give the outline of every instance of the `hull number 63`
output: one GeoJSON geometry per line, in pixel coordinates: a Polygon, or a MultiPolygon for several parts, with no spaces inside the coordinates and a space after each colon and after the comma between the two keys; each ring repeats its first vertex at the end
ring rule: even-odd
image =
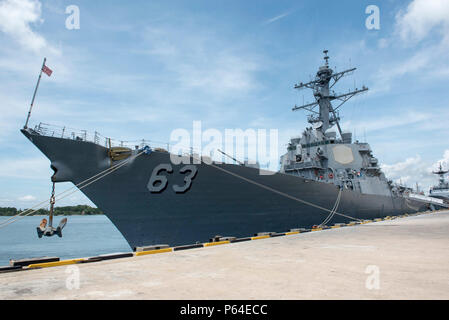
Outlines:
{"type": "MultiPolygon", "coordinates": [[[[168,185],[168,180],[166,176],[161,174],[164,171],[171,174],[173,171],[171,164],[160,164],[154,168],[151,176],[147,186],[148,190],[152,193],[160,193],[166,189],[168,185]]],[[[176,193],[184,193],[188,191],[191,187],[192,181],[195,177],[198,171],[197,167],[193,165],[185,165],[178,171],[182,174],[185,174],[184,179],[184,185],[181,186],[177,185],[173,185],[172,188],[176,193]]]]}

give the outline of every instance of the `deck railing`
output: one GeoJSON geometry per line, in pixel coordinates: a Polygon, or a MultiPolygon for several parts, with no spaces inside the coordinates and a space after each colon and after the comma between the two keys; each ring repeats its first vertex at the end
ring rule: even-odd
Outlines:
{"type": "MultiPolygon", "coordinates": [[[[86,130],[80,130],[64,126],[60,126],[43,123],[42,122],[34,127],[34,131],[40,135],[67,139],[72,140],[89,142],[109,148],[110,147],[127,147],[133,149],[141,149],[147,146],[153,149],[162,149],[175,154],[187,156],[191,155],[211,157],[210,156],[201,152],[189,146],[181,146],[177,144],[173,146],[166,142],[144,139],[131,141],[119,140],[106,137],[95,131],[93,133],[86,130]]],[[[228,157],[215,152],[213,161],[228,163],[233,163],[233,161],[228,157]]],[[[247,162],[246,158],[243,162],[247,162]]],[[[265,165],[260,167],[265,168],[265,165]]]]}
{"type": "MultiPolygon", "coordinates": [[[[61,138],[80,141],[91,142],[103,146],[107,148],[112,147],[127,147],[133,149],[139,149],[149,145],[152,148],[161,148],[170,151],[170,147],[169,143],[144,139],[131,141],[119,140],[106,137],[95,131],[93,133],[86,130],[79,130],[64,126],[60,126],[43,123],[42,122],[34,127],[34,131],[40,135],[61,138]]],[[[185,150],[189,152],[193,150],[185,150]]]]}

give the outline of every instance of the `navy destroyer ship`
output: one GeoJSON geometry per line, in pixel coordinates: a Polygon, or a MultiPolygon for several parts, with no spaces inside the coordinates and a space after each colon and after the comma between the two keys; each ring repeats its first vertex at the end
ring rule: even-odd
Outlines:
{"type": "Polygon", "coordinates": [[[447,203],[449,203],[449,182],[445,181],[445,176],[449,171],[447,170],[443,170],[442,164],[440,162],[439,167],[438,171],[433,171],[433,173],[439,176],[439,181],[438,185],[432,186],[429,191],[429,196],[441,199],[447,203]]]}
{"type": "Polygon", "coordinates": [[[343,94],[337,94],[332,89],[342,76],[352,73],[355,68],[335,73],[329,66],[326,50],[323,64],[312,81],[295,85],[296,90],[307,88],[313,91],[315,102],[294,108],[310,112],[308,120],[311,126],[306,128],[300,137],[292,138],[285,154],[281,156],[279,171],[261,175],[258,167],[240,162],[229,163],[209,161],[193,153],[187,156],[188,163],[173,163],[170,150],[155,147],[145,141],[128,149],[123,143],[114,146],[110,139],[104,138],[96,133],[90,140],[86,132],[80,134],[72,133],[65,129],[56,131],[42,124],[31,128],[25,126],[21,131],[50,161],[54,174],[51,178],[53,182],[72,182],[99,208],[103,211],[122,234],[132,248],[161,244],[181,245],[207,241],[217,236],[244,237],[263,232],[283,232],[293,229],[390,216],[429,210],[429,202],[405,196],[398,187],[386,178],[373,154],[369,144],[353,141],[351,133],[342,130],[340,125],[339,108],[352,97],[369,89],[365,87],[343,94]]]}

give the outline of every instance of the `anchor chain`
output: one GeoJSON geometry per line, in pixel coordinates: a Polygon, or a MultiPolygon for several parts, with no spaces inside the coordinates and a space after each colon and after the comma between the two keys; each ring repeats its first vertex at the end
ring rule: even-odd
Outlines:
{"type": "Polygon", "coordinates": [[[37,229],[37,233],[39,238],[40,238],[44,236],[50,237],[55,235],[56,234],[60,237],[62,237],[62,230],[67,222],[67,218],[63,218],[60,222],[58,227],[57,228],[53,228],[53,224],[54,206],[56,201],[55,198],[55,182],[53,180],[52,189],[50,200],[50,205],[49,216],[48,227],[47,224],[47,220],[44,218],[37,229]]]}
{"type": "Polygon", "coordinates": [[[55,182],[53,181],[51,197],[50,198],[50,203],[49,220],[49,227],[52,228],[53,218],[53,213],[55,201],[55,182]]]}

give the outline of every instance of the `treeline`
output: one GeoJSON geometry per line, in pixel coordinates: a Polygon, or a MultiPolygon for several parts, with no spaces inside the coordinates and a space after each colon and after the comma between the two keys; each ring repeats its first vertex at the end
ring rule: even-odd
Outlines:
{"type": "MultiPolygon", "coordinates": [[[[81,215],[99,215],[104,213],[100,209],[91,207],[87,205],[80,205],[76,206],[72,206],[54,207],[54,215],[58,216],[81,215]]],[[[20,209],[9,207],[0,207],[0,216],[13,216],[19,214],[27,209],[20,209]]],[[[45,209],[40,209],[31,215],[48,215],[50,210],[45,209]]]]}

